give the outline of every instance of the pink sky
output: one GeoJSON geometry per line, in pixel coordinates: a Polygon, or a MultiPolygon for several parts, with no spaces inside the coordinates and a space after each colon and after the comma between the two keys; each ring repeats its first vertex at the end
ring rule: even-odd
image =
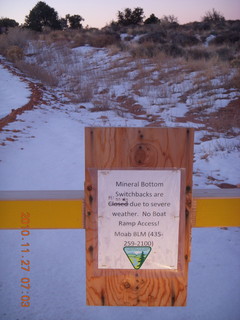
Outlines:
{"type": "MultiPolygon", "coordinates": [[[[160,18],[164,15],[173,15],[178,18],[179,23],[185,23],[195,21],[200,21],[206,12],[214,8],[222,14],[223,14],[226,19],[231,19],[233,20],[240,19],[240,0],[155,0],[123,0],[119,1],[109,0],[86,0],[82,1],[76,0],[47,0],[43,1],[58,12],[59,17],[63,17],[67,14],[80,14],[85,20],[83,24],[85,26],[101,28],[113,20],[116,20],[116,15],[119,10],[122,11],[126,8],[130,8],[133,9],[137,7],[143,8],[146,18],[152,13],[153,13],[160,18]]],[[[20,23],[24,22],[25,16],[29,14],[30,10],[37,4],[38,0],[26,0],[22,1],[16,0],[0,0],[0,17],[7,17],[15,20],[20,23]]]]}

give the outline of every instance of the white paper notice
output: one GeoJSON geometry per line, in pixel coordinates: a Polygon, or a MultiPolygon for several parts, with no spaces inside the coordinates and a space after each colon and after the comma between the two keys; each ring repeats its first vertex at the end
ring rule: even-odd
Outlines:
{"type": "Polygon", "coordinates": [[[171,170],[98,170],[98,268],[111,269],[177,269],[178,257],[179,228],[180,214],[180,201],[181,169],[171,170]]]}

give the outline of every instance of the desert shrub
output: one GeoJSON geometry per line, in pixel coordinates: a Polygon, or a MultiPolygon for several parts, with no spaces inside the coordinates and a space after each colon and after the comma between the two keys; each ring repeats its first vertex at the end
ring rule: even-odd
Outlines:
{"type": "Polygon", "coordinates": [[[131,55],[135,58],[152,58],[158,55],[161,50],[160,46],[157,45],[152,42],[144,42],[146,43],[138,44],[136,43],[132,45],[129,47],[131,55]]]}
{"type": "Polygon", "coordinates": [[[172,57],[179,57],[184,56],[184,52],[185,53],[183,49],[179,46],[175,44],[167,44],[163,46],[162,46],[161,50],[163,50],[163,52],[167,55],[171,56],[172,57]]]}
{"type": "Polygon", "coordinates": [[[73,38],[72,41],[72,46],[75,47],[82,46],[86,44],[87,42],[87,38],[86,33],[80,32],[78,33],[76,33],[73,38]]]}
{"type": "Polygon", "coordinates": [[[89,42],[88,44],[94,47],[98,47],[100,48],[105,47],[118,43],[120,40],[120,36],[116,33],[104,33],[99,32],[95,33],[91,33],[88,40],[89,42]]]}
{"type": "Polygon", "coordinates": [[[68,40],[67,35],[67,33],[63,31],[59,31],[55,30],[57,31],[51,31],[48,36],[48,37],[51,43],[52,42],[62,42],[68,40]]]}
{"type": "Polygon", "coordinates": [[[210,59],[211,55],[212,54],[205,49],[203,48],[191,48],[186,51],[186,56],[187,60],[189,59],[198,60],[202,60],[202,59],[206,60],[210,59]]]}
{"type": "Polygon", "coordinates": [[[185,52],[181,47],[177,46],[174,44],[157,44],[153,42],[145,42],[140,44],[136,43],[135,43],[128,47],[128,48],[130,52],[133,57],[148,58],[152,58],[156,57],[160,54],[175,58],[184,56],[185,52]]]}
{"type": "Polygon", "coordinates": [[[240,20],[235,20],[231,21],[233,20],[228,20],[229,30],[231,31],[240,33],[240,20]]]}
{"type": "Polygon", "coordinates": [[[231,31],[227,31],[222,33],[221,33],[217,35],[216,36],[210,43],[210,44],[219,45],[227,44],[231,44],[231,45],[236,43],[240,41],[240,34],[239,32],[231,31]]]}
{"type": "Polygon", "coordinates": [[[230,88],[233,88],[240,89],[240,60],[239,58],[239,63],[238,70],[237,68],[233,76],[228,82],[226,85],[230,88]]]}
{"type": "Polygon", "coordinates": [[[185,47],[186,46],[190,46],[197,45],[200,41],[194,36],[189,34],[183,33],[174,33],[171,35],[171,39],[173,43],[177,46],[181,46],[185,47]]]}
{"type": "Polygon", "coordinates": [[[16,28],[10,28],[6,36],[7,40],[9,45],[14,45],[18,46],[23,49],[29,42],[31,40],[35,38],[35,33],[30,30],[22,28],[18,28],[18,27],[16,28]]]}
{"type": "Polygon", "coordinates": [[[211,23],[215,24],[219,24],[219,23],[223,24],[225,23],[225,19],[223,15],[220,12],[216,11],[217,10],[213,8],[213,9],[205,13],[205,15],[202,19],[202,21],[211,23]]]}
{"type": "Polygon", "coordinates": [[[138,43],[151,42],[163,44],[166,43],[166,33],[162,31],[157,31],[159,32],[154,32],[147,34],[143,36],[139,39],[138,43]]]}
{"type": "Polygon", "coordinates": [[[152,32],[152,28],[156,27],[156,25],[133,25],[131,26],[125,27],[120,30],[121,33],[126,33],[133,37],[139,35],[145,35],[147,33],[152,32]]]}
{"type": "Polygon", "coordinates": [[[13,61],[19,56],[20,58],[20,49],[22,49],[22,54],[25,47],[29,42],[31,40],[35,37],[34,33],[29,30],[25,29],[17,28],[10,28],[6,34],[1,34],[0,37],[0,53],[5,56],[6,56],[8,51],[8,56],[9,56],[11,60],[13,58],[12,62],[13,61]],[[15,57],[16,58],[12,57],[12,53],[14,57],[14,55],[13,51],[17,51],[15,53],[15,57]],[[11,47],[18,47],[18,51],[16,48],[14,49],[11,47]],[[12,52],[11,54],[9,53],[12,52]]]}
{"type": "Polygon", "coordinates": [[[6,51],[9,45],[6,34],[1,34],[0,37],[0,54],[5,55],[6,53],[6,51]]]}
{"type": "Polygon", "coordinates": [[[49,45],[53,44],[52,43],[64,46],[68,43],[69,45],[73,39],[76,35],[76,31],[74,30],[50,30],[50,29],[42,32],[38,35],[38,39],[41,41],[45,42],[49,45]]]}
{"type": "Polygon", "coordinates": [[[225,61],[229,61],[233,60],[234,56],[233,51],[231,48],[227,47],[223,47],[221,48],[216,50],[216,53],[220,60],[225,61]]]}
{"type": "Polygon", "coordinates": [[[240,68],[240,57],[234,57],[236,58],[232,59],[231,64],[232,67],[236,68],[240,68]]]}
{"type": "Polygon", "coordinates": [[[160,22],[161,26],[165,28],[166,29],[170,30],[174,30],[178,29],[179,25],[178,22],[178,18],[173,15],[167,15],[169,16],[164,15],[160,20],[160,22]]]}
{"type": "Polygon", "coordinates": [[[11,61],[14,62],[19,61],[17,60],[22,60],[23,58],[23,49],[18,46],[9,46],[6,50],[6,58],[11,61]]]}
{"type": "Polygon", "coordinates": [[[68,97],[74,103],[78,103],[83,102],[81,103],[90,102],[93,98],[94,95],[93,88],[95,86],[90,83],[79,83],[76,87],[70,89],[74,89],[72,90],[71,90],[68,97]]]}
{"type": "Polygon", "coordinates": [[[184,25],[184,29],[187,30],[202,32],[200,31],[206,31],[211,29],[211,24],[209,22],[201,21],[203,22],[194,21],[196,22],[192,22],[184,25]]]}
{"type": "Polygon", "coordinates": [[[89,45],[91,46],[100,48],[105,47],[116,44],[120,42],[120,37],[118,33],[112,32],[90,31],[92,32],[80,32],[75,35],[73,39],[73,45],[74,47],[78,46],[89,45]]]}

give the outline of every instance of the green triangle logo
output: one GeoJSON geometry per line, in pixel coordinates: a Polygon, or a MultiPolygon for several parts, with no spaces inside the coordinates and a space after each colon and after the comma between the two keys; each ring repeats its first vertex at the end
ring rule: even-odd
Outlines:
{"type": "Polygon", "coordinates": [[[123,248],[124,251],[132,265],[136,270],[140,269],[146,259],[151,251],[151,247],[147,246],[128,246],[123,248]]]}

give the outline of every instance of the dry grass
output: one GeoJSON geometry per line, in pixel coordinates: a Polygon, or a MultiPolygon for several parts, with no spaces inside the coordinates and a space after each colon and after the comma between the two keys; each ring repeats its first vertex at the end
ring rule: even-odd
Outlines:
{"type": "Polygon", "coordinates": [[[74,47],[89,45],[93,47],[96,47],[101,48],[116,45],[120,42],[120,37],[119,35],[115,33],[111,33],[103,32],[98,30],[90,31],[85,31],[81,30],[83,31],[78,31],[72,32],[72,42],[71,46],[74,47]]]}
{"type": "Polygon", "coordinates": [[[142,44],[136,43],[137,42],[132,42],[128,44],[128,49],[133,58],[152,58],[157,56],[159,52],[159,48],[158,45],[155,44],[150,42],[146,42],[142,44]]]}
{"type": "Polygon", "coordinates": [[[92,101],[92,99],[94,95],[94,87],[92,83],[90,82],[78,82],[74,87],[74,82],[70,83],[70,92],[71,101],[74,103],[82,102],[84,103],[92,101]]]}
{"type": "Polygon", "coordinates": [[[232,88],[234,88],[240,90],[240,68],[237,68],[234,73],[233,77],[226,83],[227,87],[232,88]]]}
{"type": "Polygon", "coordinates": [[[120,45],[114,44],[112,44],[108,46],[109,54],[113,56],[114,55],[118,54],[121,50],[120,45]]]}
{"type": "Polygon", "coordinates": [[[17,27],[15,28],[10,28],[7,34],[1,34],[0,37],[0,52],[1,54],[6,55],[8,50],[12,47],[18,47],[23,50],[29,42],[31,40],[37,37],[36,36],[32,31],[26,29],[22,29],[17,27]]]}
{"type": "Polygon", "coordinates": [[[9,46],[6,50],[6,58],[12,62],[16,62],[23,59],[23,49],[17,46],[9,46]]]}
{"type": "Polygon", "coordinates": [[[40,80],[43,84],[51,86],[57,86],[58,84],[58,79],[50,72],[40,67],[39,65],[35,64],[30,64],[23,61],[17,61],[16,64],[17,68],[23,72],[27,75],[34,79],[40,80]]]}
{"type": "MultiPolygon", "coordinates": [[[[214,44],[207,48],[201,44],[193,46],[172,46],[160,43],[148,42],[139,43],[132,41],[127,41],[120,45],[118,36],[114,33],[106,33],[94,30],[76,30],[45,32],[40,35],[40,41],[35,42],[35,53],[22,61],[23,55],[22,46],[9,46],[10,38],[14,43],[14,33],[9,37],[0,37],[0,45],[5,41],[5,46],[8,50],[8,59],[15,61],[18,67],[29,76],[42,81],[45,85],[54,86],[59,85],[64,91],[69,100],[74,103],[92,102],[95,106],[90,111],[104,111],[114,109],[120,112],[131,112],[136,116],[145,114],[145,108],[137,103],[136,95],[140,97],[148,97],[149,103],[163,108],[175,105],[177,96],[178,101],[191,105],[192,109],[189,115],[189,121],[194,120],[199,123],[208,121],[208,126],[219,131],[224,130],[228,133],[239,121],[239,116],[230,113],[235,111],[208,115],[206,110],[212,107],[215,98],[214,89],[220,88],[240,88],[240,69],[238,69],[233,77],[229,76],[231,72],[229,59],[222,59],[225,54],[226,58],[230,52],[222,47],[218,47],[221,51],[221,57],[216,53],[217,48],[214,44]],[[111,64],[107,68],[101,60],[93,66],[92,52],[88,54],[83,51],[72,50],[72,47],[78,47],[87,44],[96,47],[103,47],[108,46],[110,56],[118,53],[120,49],[127,50],[121,53],[122,58],[110,57],[111,64]],[[121,86],[121,93],[112,86],[121,86]],[[124,91],[124,98],[120,98],[124,91]]],[[[134,34],[139,34],[140,30],[135,29],[127,32],[134,34]]]]}

